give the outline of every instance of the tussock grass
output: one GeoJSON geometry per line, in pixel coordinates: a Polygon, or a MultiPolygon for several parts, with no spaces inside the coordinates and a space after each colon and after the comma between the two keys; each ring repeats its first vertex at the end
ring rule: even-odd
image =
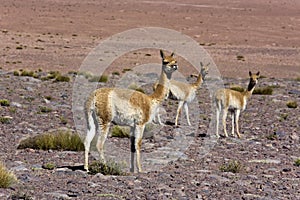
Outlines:
{"type": "Polygon", "coordinates": [[[15,175],[6,168],[2,162],[0,162],[0,188],[7,188],[11,186],[11,185],[17,181],[17,179],[15,175]]]}
{"type": "Polygon", "coordinates": [[[70,82],[70,77],[63,75],[60,74],[55,77],[55,82],[70,82]]]}
{"type": "Polygon", "coordinates": [[[45,163],[47,164],[43,164],[42,167],[43,169],[52,170],[56,168],[56,164],[54,163],[45,163]]]}
{"type": "Polygon", "coordinates": [[[253,94],[260,95],[272,95],[273,93],[273,87],[271,86],[266,86],[268,87],[256,88],[254,89],[253,94]]]}
{"type": "Polygon", "coordinates": [[[111,73],[114,75],[118,75],[119,77],[120,73],[121,72],[115,71],[111,73]]]}
{"type": "Polygon", "coordinates": [[[10,106],[10,101],[6,99],[0,99],[0,105],[3,106],[10,106]]]}
{"type": "Polygon", "coordinates": [[[294,165],[299,167],[300,165],[300,158],[299,158],[294,161],[294,165]]]}
{"type": "Polygon", "coordinates": [[[3,116],[5,117],[0,117],[0,123],[5,124],[9,124],[11,122],[12,118],[8,116],[3,116]]]}
{"type": "Polygon", "coordinates": [[[39,112],[42,113],[47,113],[52,112],[52,109],[44,106],[39,106],[39,112]]]}
{"type": "Polygon", "coordinates": [[[237,60],[244,61],[245,61],[245,57],[242,55],[238,55],[236,56],[237,60]]]}
{"type": "Polygon", "coordinates": [[[100,76],[93,76],[89,78],[89,81],[92,82],[101,82],[106,83],[108,80],[108,76],[104,75],[100,76]]]}
{"type": "Polygon", "coordinates": [[[297,108],[297,106],[298,106],[296,101],[288,101],[286,104],[288,108],[297,108]]]}
{"type": "Polygon", "coordinates": [[[265,137],[269,140],[277,140],[278,138],[278,136],[274,133],[272,133],[268,135],[265,137]]]}
{"type": "Polygon", "coordinates": [[[112,127],[111,136],[114,137],[125,138],[129,138],[130,136],[129,130],[123,127],[121,127],[117,125],[112,127]]]}
{"type": "Polygon", "coordinates": [[[227,163],[222,164],[219,168],[222,172],[228,172],[237,173],[241,172],[241,171],[243,168],[242,164],[238,161],[234,160],[232,160],[227,163]]]}
{"type": "Polygon", "coordinates": [[[20,76],[20,75],[19,71],[15,70],[14,72],[13,70],[13,75],[16,76],[20,76]]]}
{"type": "Polygon", "coordinates": [[[83,75],[87,80],[88,78],[89,82],[101,82],[106,83],[108,80],[108,76],[106,75],[102,75],[100,76],[94,75],[88,72],[79,72],[78,75],[83,75]]]}
{"type": "Polygon", "coordinates": [[[57,130],[57,131],[38,135],[22,140],[18,146],[18,149],[24,149],[29,148],[33,149],[50,150],[48,149],[56,150],[77,151],[82,151],[84,150],[84,146],[81,139],[78,134],[74,133],[73,133],[69,130],[57,130]]]}
{"type": "Polygon", "coordinates": [[[122,169],[126,166],[117,163],[113,161],[110,160],[106,162],[106,164],[102,163],[104,162],[95,161],[89,165],[89,173],[93,175],[99,173],[106,175],[115,175],[124,176],[128,174],[122,171],[122,169]]]}

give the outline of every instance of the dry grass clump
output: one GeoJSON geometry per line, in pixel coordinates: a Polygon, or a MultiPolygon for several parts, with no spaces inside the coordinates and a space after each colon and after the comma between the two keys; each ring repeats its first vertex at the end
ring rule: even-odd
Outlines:
{"type": "Polygon", "coordinates": [[[111,161],[108,161],[104,164],[103,162],[95,161],[89,165],[89,173],[93,175],[99,173],[106,175],[115,175],[124,176],[128,174],[122,171],[122,169],[126,166],[117,163],[113,161],[109,160],[111,161]]]}
{"type": "Polygon", "coordinates": [[[117,125],[112,127],[111,136],[114,137],[125,138],[129,138],[130,136],[129,130],[123,127],[121,127],[117,125]]]}
{"type": "Polygon", "coordinates": [[[11,185],[17,181],[17,179],[15,175],[11,172],[7,170],[7,169],[1,161],[0,163],[0,188],[7,188],[11,186],[11,185]]]}
{"type": "Polygon", "coordinates": [[[3,106],[10,106],[10,101],[6,99],[0,99],[0,105],[3,106]]]}
{"type": "Polygon", "coordinates": [[[39,106],[39,113],[47,113],[52,112],[52,109],[48,107],[44,106],[39,106]]]}
{"type": "Polygon", "coordinates": [[[60,74],[56,76],[55,81],[56,82],[70,82],[70,77],[63,75],[60,74]]]}
{"type": "Polygon", "coordinates": [[[262,95],[272,95],[273,93],[273,87],[271,86],[266,86],[268,87],[256,88],[254,89],[253,94],[262,95]]]}
{"type": "Polygon", "coordinates": [[[108,80],[108,76],[106,75],[102,75],[100,76],[94,75],[88,72],[79,72],[78,75],[82,75],[83,76],[87,79],[90,81],[88,82],[101,82],[106,83],[108,80]]]}
{"type": "Polygon", "coordinates": [[[24,149],[28,148],[35,149],[48,150],[50,149],[55,150],[76,151],[82,151],[84,150],[84,146],[81,139],[78,134],[73,133],[69,130],[57,130],[57,131],[38,135],[22,140],[18,146],[18,149],[24,149]]]}
{"type": "Polygon", "coordinates": [[[11,122],[12,118],[13,117],[7,116],[3,116],[5,117],[0,117],[0,123],[5,124],[9,124],[11,122]]]}
{"type": "Polygon", "coordinates": [[[101,82],[106,83],[108,80],[108,76],[104,75],[100,76],[93,76],[89,78],[89,81],[92,82],[101,82]]]}
{"type": "Polygon", "coordinates": [[[297,106],[298,106],[296,101],[288,101],[286,104],[288,108],[297,108],[297,106]]]}
{"type": "Polygon", "coordinates": [[[241,171],[243,168],[242,164],[239,161],[233,160],[231,161],[230,161],[227,163],[222,164],[219,169],[223,172],[228,172],[237,173],[241,172],[241,171]]]}

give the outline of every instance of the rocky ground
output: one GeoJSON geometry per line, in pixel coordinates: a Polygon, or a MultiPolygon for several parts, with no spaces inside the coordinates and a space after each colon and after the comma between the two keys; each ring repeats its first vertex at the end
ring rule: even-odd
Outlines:
{"type": "MultiPolygon", "coordinates": [[[[189,0],[184,3],[178,0],[168,1],[100,1],[86,0],[46,1],[2,0],[0,8],[0,99],[10,100],[10,106],[0,106],[0,117],[9,121],[0,123],[0,160],[18,177],[18,183],[6,189],[0,189],[0,199],[299,199],[300,168],[294,165],[295,160],[300,158],[299,139],[300,74],[299,25],[299,2],[291,0],[275,1],[202,1],[189,0]],[[143,141],[143,166],[145,173],[120,176],[89,175],[82,170],[84,152],[46,151],[27,149],[18,151],[17,147],[21,139],[60,128],[75,130],[72,108],[72,95],[75,78],[74,72],[79,71],[82,63],[90,51],[108,37],[129,29],[144,27],[159,27],[177,31],[192,38],[208,52],[223,78],[226,88],[235,85],[246,87],[248,71],[260,71],[265,78],[260,79],[258,87],[271,86],[274,91],[272,95],[253,95],[240,119],[242,139],[230,137],[217,140],[214,136],[209,85],[204,83],[190,109],[192,127],[187,127],[184,115],[181,119],[179,128],[173,125],[177,105],[176,101],[170,100],[164,102],[163,107],[167,112],[163,115],[164,126],[153,126],[143,141]],[[71,82],[55,82],[51,80],[13,75],[13,71],[20,70],[33,70],[44,76],[48,72],[57,70],[71,77],[71,82]],[[236,160],[243,167],[238,173],[222,172],[219,167],[236,160]],[[55,163],[58,167],[53,170],[42,169],[42,164],[55,163]],[[293,100],[298,103],[298,108],[288,108],[286,103],[293,100]],[[40,112],[45,108],[49,108],[48,112],[40,112]]],[[[127,72],[123,70],[140,66],[147,63],[160,63],[156,48],[143,51],[128,52],[112,63],[105,73],[109,76],[109,82],[103,85],[113,86],[118,84],[127,72]]],[[[106,144],[114,144],[118,151],[108,150],[107,155],[126,162],[129,158],[128,139],[109,138],[106,144]]],[[[179,59],[180,73],[186,77],[196,72],[186,66],[186,60],[179,59]]],[[[152,91],[152,84],[146,84],[143,88],[148,94],[152,91]]],[[[154,81],[156,77],[149,76],[149,80],[154,81]]]]}
{"type": "MultiPolygon", "coordinates": [[[[11,117],[10,123],[0,123],[1,137],[1,158],[9,169],[15,173],[18,179],[18,183],[7,189],[0,189],[1,198],[68,199],[199,199],[299,199],[299,188],[300,168],[294,165],[296,159],[300,157],[299,140],[299,105],[296,109],[286,107],[287,101],[295,101],[300,104],[299,100],[300,92],[299,81],[286,79],[274,79],[264,78],[259,81],[259,87],[273,86],[275,92],[271,95],[253,95],[247,107],[246,111],[242,113],[240,120],[242,139],[238,139],[234,137],[216,139],[211,131],[211,112],[209,91],[205,83],[199,91],[196,102],[191,105],[190,109],[197,112],[191,112],[193,127],[187,127],[185,117],[181,118],[179,128],[173,125],[177,102],[173,100],[168,100],[163,104],[168,114],[162,115],[163,121],[168,124],[155,129],[155,134],[143,140],[143,153],[145,173],[120,176],[89,175],[83,171],[83,152],[46,151],[27,149],[18,151],[17,147],[21,139],[62,127],[75,130],[71,111],[72,85],[74,79],[70,82],[63,82],[43,81],[30,77],[21,77],[2,71],[0,76],[1,88],[1,98],[10,100],[11,106],[1,106],[1,116],[7,116],[11,117]],[[162,154],[166,153],[174,156],[166,163],[158,159],[156,164],[147,163],[147,155],[151,156],[151,152],[162,154]],[[224,172],[220,171],[221,166],[232,161],[238,161],[242,168],[238,173],[224,172]],[[186,145],[186,149],[180,147],[180,143],[176,142],[178,134],[185,134],[188,138],[181,142],[186,145]],[[47,163],[55,163],[57,168],[53,170],[42,169],[42,165],[47,163]],[[51,108],[52,112],[46,113],[40,112],[40,106],[51,108]],[[52,96],[50,102],[44,99],[48,96],[52,96]],[[180,148],[175,155],[174,150],[180,148]]],[[[116,142],[129,158],[129,139],[108,138],[108,142],[116,142]]],[[[236,84],[243,86],[247,85],[247,79],[224,79],[225,85],[236,84]]],[[[108,85],[118,81],[119,76],[111,76],[108,85]]],[[[151,89],[149,84],[144,90],[151,89]]],[[[128,165],[123,169],[128,172],[128,165]]]]}

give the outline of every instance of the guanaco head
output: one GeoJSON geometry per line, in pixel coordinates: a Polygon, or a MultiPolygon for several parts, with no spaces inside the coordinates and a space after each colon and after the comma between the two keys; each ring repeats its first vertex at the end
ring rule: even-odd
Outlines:
{"type": "Polygon", "coordinates": [[[201,69],[200,72],[202,76],[203,81],[204,79],[208,73],[209,69],[209,67],[207,67],[211,64],[209,63],[205,65],[204,66],[202,62],[200,62],[201,69]]]}
{"type": "Polygon", "coordinates": [[[162,66],[165,73],[170,74],[178,69],[177,62],[177,61],[174,57],[174,52],[169,56],[164,55],[164,53],[161,49],[160,52],[160,53],[162,60],[162,66]]]}
{"type": "Polygon", "coordinates": [[[252,74],[251,70],[250,72],[249,70],[249,75],[250,79],[248,87],[248,91],[252,90],[258,82],[259,74],[260,74],[259,70],[256,74],[252,74]]]}

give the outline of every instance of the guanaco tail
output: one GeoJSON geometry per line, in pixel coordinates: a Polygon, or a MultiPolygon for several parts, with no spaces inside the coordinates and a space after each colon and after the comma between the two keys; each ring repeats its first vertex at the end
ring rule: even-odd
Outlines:
{"type": "MultiPolygon", "coordinates": [[[[195,98],[197,89],[201,86],[203,82],[205,77],[208,73],[208,64],[204,66],[202,62],[200,62],[201,68],[200,72],[195,83],[190,84],[174,80],[174,79],[170,80],[170,85],[169,89],[170,93],[168,96],[170,97],[171,96],[176,99],[179,100],[176,117],[175,120],[175,124],[177,127],[178,123],[178,119],[181,112],[182,108],[183,107],[185,111],[187,122],[189,126],[191,125],[190,121],[189,116],[188,104],[192,102],[195,98]]],[[[157,114],[158,121],[161,125],[161,123],[159,112],[157,114]]],[[[155,89],[158,83],[154,83],[154,87],[155,89]]]]}
{"type": "Polygon", "coordinates": [[[249,73],[250,78],[247,90],[240,92],[229,89],[221,89],[217,90],[214,96],[214,100],[216,111],[216,135],[218,138],[220,137],[218,133],[219,125],[219,119],[221,111],[223,112],[222,121],[225,137],[229,137],[228,136],[226,129],[226,120],[228,111],[230,112],[232,120],[232,136],[234,136],[234,128],[236,125],[236,129],[237,135],[240,139],[239,124],[239,116],[241,111],[245,110],[247,102],[251,96],[258,82],[259,74],[261,73],[252,74],[250,70],[249,73]]]}
{"type": "Polygon", "coordinates": [[[160,53],[162,60],[162,68],[158,86],[152,95],[147,95],[140,92],[128,89],[114,88],[101,88],[94,91],[87,100],[85,109],[87,118],[87,135],[84,142],[85,148],[85,162],[84,167],[88,172],[88,159],[91,141],[92,141],[98,129],[100,129],[100,135],[97,142],[97,149],[100,155],[100,159],[105,163],[104,152],[104,144],[108,134],[111,123],[121,125],[131,126],[130,140],[131,144],[131,156],[130,171],[134,173],[134,166],[135,152],[136,154],[136,167],[140,173],[142,170],[140,158],[140,154],[144,129],[146,124],[152,121],[160,103],[164,100],[168,90],[169,81],[171,78],[173,72],[177,70],[177,62],[173,53],[169,56],[165,56],[164,52],[160,49],[160,53]]]}

